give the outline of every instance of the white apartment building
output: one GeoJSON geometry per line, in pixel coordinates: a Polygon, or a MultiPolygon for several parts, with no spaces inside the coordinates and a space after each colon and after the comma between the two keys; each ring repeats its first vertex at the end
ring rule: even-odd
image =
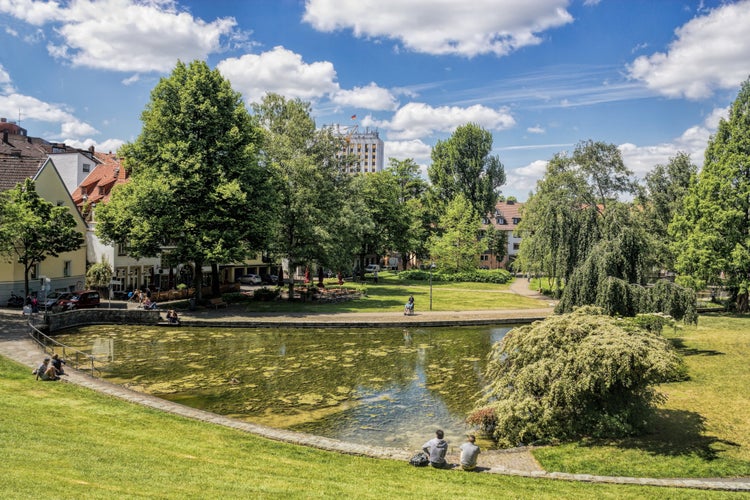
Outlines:
{"type": "Polygon", "coordinates": [[[343,168],[346,173],[369,173],[382,171],[384,167],[384,142],[380,138],[377,130],[366,129],[363,131],[359,131],[355,128],[348,133],[338,132],[345,136],[346,144],[339,157],[355,157],[354,161],[348,162],[343,168]]]}

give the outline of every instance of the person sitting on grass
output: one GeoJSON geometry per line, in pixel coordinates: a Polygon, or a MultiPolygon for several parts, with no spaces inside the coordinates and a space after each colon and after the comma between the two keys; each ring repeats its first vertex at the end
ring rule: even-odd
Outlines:
{"type": "Polygon", "coordinates": [[[60,376],[61,375],[65,375],[64,368],[63,370],[63,365],[66,364],[65,360],[61,359],[57,353],[52,355],[51,365],[55,368],[56,375],[60,376]]]}
{"type": "Polygon", "coordinates": [[[51,381],[58,380],[59,378],[56,373],[54,366],[50,362],[50,357],[45,357],[41,365],[32,373],[36,375],[36,380],[51,381]]]}
{"type": "Polygon", "coordinates": [[[477,458],[480,452],[480,448],[475,443],[475,435],[467,435],[467,441],[460,446],[461,453],[460,460],[461,468],[466,471],[471,471],[476,468],[477,458]]]}
{"type": "Polygon", "coordinates": [[[425,443],[422,448],[429,458],[430,465],[435,468],[448,468],[449,464],[445,458],[449,444],[444,439],[444,432],[441,430],[436,430],[436,437],[425,443]]]}

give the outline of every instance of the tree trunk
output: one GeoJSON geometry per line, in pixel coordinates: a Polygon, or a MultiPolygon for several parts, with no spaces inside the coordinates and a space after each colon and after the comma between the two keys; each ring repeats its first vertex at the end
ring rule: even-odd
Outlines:
{"type": "Polygon", "coordinates": [[[211,273],[212,279],[211,288],[212,296],[216,297],[220,296],[220,285],[221,285],[219,277],[219,268],[217,263],[211,263],[211,273]]]}
{"type": "Polygon", "coordinates": [[[193,283],[195,291],[195,295],[196,301],[202,301],[202,261],[195,260],[194,263],[194,270],[193,283]]]}
{"type": "Polygon", "coordinates": [[[736,308],[738,313],[747,313],[749,309],[748,297],[748,293],[746,292],[744,293],[738,294],[736,301],[736,308]]]}

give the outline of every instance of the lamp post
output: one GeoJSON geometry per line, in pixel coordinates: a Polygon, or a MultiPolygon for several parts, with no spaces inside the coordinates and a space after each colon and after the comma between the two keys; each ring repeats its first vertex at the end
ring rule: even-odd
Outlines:
{"type": "Polygon", "coordinates": [[[432,271],[435,265],[434,262],[431,262],[429,270],[429,275],[430,293],[429,306],[429,310],[432,311],[432,294],[433,296],[432,289],[432,271]]]}

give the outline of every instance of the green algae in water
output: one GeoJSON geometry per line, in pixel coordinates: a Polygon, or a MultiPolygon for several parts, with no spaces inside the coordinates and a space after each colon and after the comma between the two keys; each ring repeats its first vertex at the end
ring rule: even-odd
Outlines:
{"type": "Polygon", "coordinates": [[[162,328],[109,325],[83,328],[57,337],[61,342],[84,351],[92,351],[92,346],[111,343],[111,362],[104,367],[104,378],[172,401],[251,422],[365,444],[418,449],[439,427],[444,429],[449,440],[457,446],[467,431],[464,421],[482,387],[482,377],[491,345],[503,337],[509,328],[455,328],[413,329],[405,340],[402,329],[250,329],[162,328]]]}

